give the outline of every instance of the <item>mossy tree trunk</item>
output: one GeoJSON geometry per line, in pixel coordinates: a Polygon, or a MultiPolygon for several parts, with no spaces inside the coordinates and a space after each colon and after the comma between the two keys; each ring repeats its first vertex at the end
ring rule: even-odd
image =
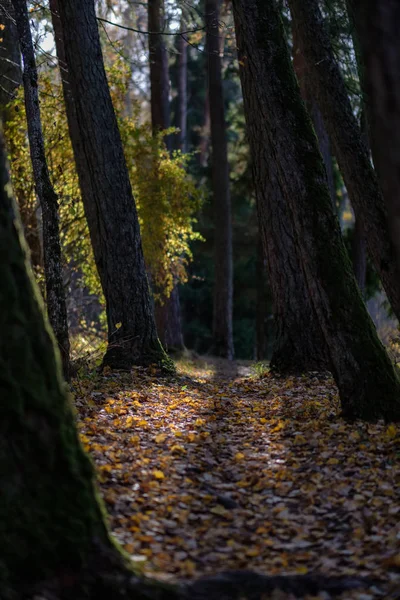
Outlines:
{"type": "Polygon", "coordinates": [[[400,319],[400,269],[397,263],[394,248],[391,239],[387,217],[387,211],[376,174],[371,164],[368,149],[363,141],[360,127],[353,113],[343,77],[334,56],[329,36],[317,0],[288,0],[297,37],[301,39],[304,55],[309,66],[310,76],[326,126],[332,142],[336,158],[346,186],[354,212],[363,221],[368,252],[379,276],[396,317],[400,319]]]}
{"type": "MultiPolygon", "coordinates": [[[[150,71],[150,96],[152,128],[155,135],[161,130],[165,130],[170,127],[169,82],[168,55],[162,32],[165,27],[164,7],[164,0],[148,0],[149,57],[150,71]]],[[[167,351],[182,351],[184,347],[182,328],[180,303],[178,287],[175,285],[169,296],[155,301],[155,316],[158,334],[163,345],[167,351]]],[[[171,152],[172,146],[171,134],[165,137],[166,146],[171,152]]],[[[164,291],[159,290],[161,298],[164,291]]]]}
{"type": "Polygon", "coordinates": [[[108,329],[108,347],[103,363],[116,368],[128,368],[134,364],[141,365],[156,363],[171,369],[171,363],[158,340],[142,249],[138,218],[115,114],[113,108],[104,67],[94,4],[93,0],[52,0],[50,4],[55,32],[56,46],[60,62],[69,128],[79,179],[83,202],[95,258],[106,302],[108,329]]]}
{"type": "Polygon", "coordinates": [[[30,27],[26,0],[13,0],[17,29],[23,61],[23,79],[26,117],[31,160],[36,192],[42,212],[43,236],[43,250],[46,297],[46,305],[50,323],[53,329],[60,351],[64,376],[67,381],[69,379],[70,349],[66,301],[63,279],[62,258],[59,225],[58,198],[50,180],[45,151],[40,111],[38,88],[38,76],[30,27]]]}
{"type": "Polygon", "coordinates": [[[387,210],[390,234],[395,249],[398,268],[400,273],[400,48],[399,44],[400,4],[394,0],[372,0],[368,3],[357,0],[347,0],[347,5],[358,42],[361,60],[363,64],[363,78],[372,155],[383,192],[387,210]]]}
{"type": "MultiPolygon", "coordinates": [[[[254,167],[256,194],[264,236],[272,240],[278,254],[285,241],[275,234],[271,222],[279,211],[285,218],[279,228],[290,232],[291,252],[289,257],[297,266],[304,284],[300,290],[294,290],[284,271],[278,274],[279,282],[272,282],[277,273],[270,270],[270,283],[292,290],[293,294],[306,293],[311,311],[307,316],[310,324],[318,324],[324,340],[319,349],[328,354],[332,370],[339,389],[343,412],[350,418],[376,419],[381,418],[400,420],[400,384],[393,367],[377,336],[358,289],[341,235],[338,220],[331,203],[324,166],[312,125],[302,100],[284,36],[283,26],[273,0],[234,0],[233,5],[248,135],[254,167]]],[[[299,321],[305,317],[301,312],[296,315],[299,321]]]]}
{"type": "Polygon", "coordinates": [[[205,0],[206,51],[211,142],[211,173],[215,231],[214,256],[213,324],[212,328],[213,336],[212,353],[232,360],[234,354],[232,317],[233,311],[233,265],[231,204],[227,139],[227,132],[225,114],[220,41],[219,14],[220,0],[205,0]]]}
{"type": "Polygon", "coordinates": [[[88,564],[100,547],[111,547],[101,508],[97,502],[92,465],[78,442],[72,408],[63,387],[59,365],[53,346],[52,334],[44,316],[39,293],[32,276],[16,207],[12,200],[4,159],[4,148],[1,144],[0,153],[0,275],[2,283],[0,291],[0,396],[2,418],[0,426],[0,484],[2,492],[0,506],[0,537],[2,548],[0,555],[0,596],[5,599],[6,581],[10,586],[51,576],[57,573],[67,575],[88,564]]]}

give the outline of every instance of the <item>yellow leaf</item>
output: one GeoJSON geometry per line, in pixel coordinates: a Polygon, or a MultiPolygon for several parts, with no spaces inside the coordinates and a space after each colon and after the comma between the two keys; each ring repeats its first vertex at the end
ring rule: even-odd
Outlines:
{"type": "Polygon", "coordinates": [[[305,566],[300,566],[296,568],[296,573],[303,575],[308,573],[308,568],[305,566]]]}
{"type": "Polygon", "coordinates": [[[153,473],[154,477],[159,480],[161,480],[165,478],[165,476],[163,472],[159,470],[154,470],[153,473]]]}
{"type": "Polygon", "coordinates": [[[335,465],[339,464],[339,460],[336,458],[330,458],[327,462],[327,464],[331,465],[335,465]]]}
{"type": "Polygon", "coordinates": [[[122,325],[122,323],[120,322],[115,325],[116,329],[120,329],[122,325]]]}
{"type": "Polygon", "coordinates": [[[302,445],[307,443],[307,442],[306,438],[302,435],[296,435],[293,443],[296,445],[302,445]]]}
{"type": "Polygon", "coordinates": [[[259,552],[260,553],[258,548],[250,548],[246,550],[246,555],[249,557],[255,557],[259,556],[259,552]]]}
{"type": "Polygon", "coordinates": [[[159,433],[155,438],[156,443],[161,443],[165,441],[167,437],[167,434],[163,433],[159,433]]]}
{"type": "Polygon", "coordinates": [[[186,451],[184,447],[180,445],[176,444],[171,447],[171,452],[174,453],[185,453],[186,451]]]}
{"type": "Polygon", "coordinates": [[[235,458],[236,461],[240,461],[244,459],[245,457],[245,455],[243,453],[239,452],[237,453],[236,453],[234,458],[235,458]]]}
{"type": "Polygon", "coordinates": [[[387,428],[386,433],[387,437],[392,439],[396,437],[397,435],[397,429],[396,425],[392,424],[390,424],[387,428]]]}

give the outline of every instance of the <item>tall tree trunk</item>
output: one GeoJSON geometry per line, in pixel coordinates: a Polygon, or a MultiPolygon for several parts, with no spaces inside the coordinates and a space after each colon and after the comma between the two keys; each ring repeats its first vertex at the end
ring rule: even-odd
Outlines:
{"type": "MultiPolygon", "coordinates": [[[[150,73],[151,105],[151,120],[154,133],[170,127],[169,88],[169,81],[168,58],[166,46],[164,42],[162,32],[164,28],[164,0],[148,0],[148,11],[149,51],[150,73]]],[[[170,139],[168,135],[166,141],[168,149],[170,149],[170,139]]]]}
{"type": "Polygon", "coordinates": [[[199,143],[199,152],[198,157],[200,166],[204,168],[207,166],[207,161],[209,150],[210,126],[210,111],[209,94],[208,85],[207,83],[206,95],[205,93],[203,112],[203,121],[201,129],[201,135],[199,143]]]}
{"type": "Polygon", "coordinates": [[[214,258],[215,271],[214,276],[213,335],[213,352],[218,355],[232,360],[234,354],[232,322],[233,302],[233,275],[231,206],[228,157],[227,152],[227,134],[225,116],[219,37],[219,10],[220,0],[205,0],[206,47],[208,66],[208,85],[210,116],[212,154],[211,158],[212,186],[214,209],[215,237],[214,258]]]}
{"type": "Polygon", "coordinates": [[[22,77],[18,39],[18,34],[15,22],[14,10],[12,0],[1,0],[0,7],[0,22],[4,27],[1,31],[0,56],[0,107],[3,107],[10,102],[15,91],[21,83],[22,77]]]}
{"type": "Polygon", "coordinates": [[[60,351],[65,380],[69,380],[69,353],[70,349],[65,291],[63,284],[62,257],[59,226],[58,198],[51,183],[46,159],[41,120],[38,90],[38,78],[29,20],[26,0],[13,0],[17,28],[23,61],[23,78],[26,115],[31,159],[36,192],[39,200],[42,213],[44,269],[45,277],[47,311],[60,351]]]}
{"type": "Polygon", "coordinates": [[[388,227],[395,250],[398,272],[400,274],[400,50],[398,41],[400,22],[400,4],[395,0],[372,0],[368,3],[357,0],[348,0],[348,6],[353,17],[360,46],[361,56],[364,67],[363,78],[365,82],[366,103],[372,155],[383,192],[388,216],[388,227]]]}
{"type": "MultiPolygon", "coordinates": [[[[272,238],[278,252],[286,241],[279,238],[271,225],[281,206],[285,207],[286,222],[280,222],[280,227],[290,234],[293,254],[289,258],[301,273],[312,308],[310,323],[317,323],[323,336],[323,344],[321,350],[328,353],[333,373],[339,389],[343,413],[352,418],[376,419],[383,416],[388,419],[400,419],[400,382],[384,349],[377,337],[375,329],[362,301],[341,236],[337,217],[333,209],[327,185],[326,174],[311,123],[301,98],[285,40],[283,27],[274,0],[234,0],[233,5],[246,118],[255,176],[255,186],[265,245],[272,238]]],[[[289,293],[299,295],[284,271],[278,274],[280,287],[289,288],[289,293]]],[[[270,272],[271,283],[276,273],[270,272]]],[[[303,319],[301,312],[296,318],[303,319]]]]}
{"type": "MultiPolygon", "coordinates": [[[[188,101],[187,86],[187,61],[188,45],[185,38],[182,34],[178,39],[177,45],[178,55],[178,69],[177,104],[177,126],[179,129],[179,147],[183,153],[187,153],[187,105],[188,101]]],[[[186,23],[182,17],[180,26],[182,31],[185,31],[186,23]]]]}
{"type": "Polygon", "coordinates": [[[293,28],[293,64],[300,88],[301,95],[312,120],[317,137],[320,151],[323,158],[327,175],[328,185],[332,200],[333,205],[336,206],[336,192],[334,178],[333,164],[330,141],[322,115],[316,99],[315,91],[310,80],[309,69],[304,54],[301,41],[296,34],[295,28],[293,28]]]}
{"type": "Polygon", "coordinates": [[[100,555],[98,550],[104,546],[111,547],[94,487],[94,475],[92,465],[79,444],[71,405],[63,389],[58,361],[54,351],[51,331],[43,317],[41,298],[31,274],[19,219],[11,196],[4,159],[4,149],[1,143],[0,152],[0,278],[2,282],[0,290],[0,396],[2,416],[0,430],[0,484],[2,492],[0,507],[0,540],[7,541],[1,553],[0,564],[0,596],[3,597],[5,580],[14,588],[19,584],[43,579],[49,574],[74,572],[100,555]]]}
{"type": "MultiPolygon", "coordinates": [[[[148,20],[149,40],[150,78],[151,98],[151,108],[152,126],[154,134],[170,127],[169,88],[169,75],[167,50],[163,38],[162,32],[164,28],[164,0],[148,0],[148,20]]],[[[168,351],[181,351],[184,347],[181,320],[181,313],[178,289],[175,285],[170,295],[161,302],[155,302],[155,315],[158,333],[162,343],[168,351]]],[[[165,140],[168,150],[172,149],[172,143],[171,136],[166,136],[165,140]]]]}
{"type": "Polygon", "coordinates": [[[113,108],[104,68],[93,0],[51,0],[50,4],[54,22],[56,45],[61,67],[65,64],[67,71],[62,73],[64,92],[69,128],[78,174],[82,196],[96,263],[106,301],[108,329],[108,348],[102,363],[117,368],[128,368],[134,364],[145,365],[156,363],[168,369],[172,367],[157,337],[141,242],[139,224],[116,118],[113,108]]]}
{"type": "Polygon", "coordinates": [[[309,66],[310,77],[317,95],[319,105],[333,145],[335,154],[356,216],[363,219],[368,252],[374,264],[395,314],[400,319],[400,269],[397,264],[393,246],[390,239],[386,208],[376,175],[370,161],[368,150],[362,140],[361,131],[353,112],[342,75],[334,57],[330,41],[317,0],[288,0],[297,36],[302,42],[303,52],[309,66]]]}

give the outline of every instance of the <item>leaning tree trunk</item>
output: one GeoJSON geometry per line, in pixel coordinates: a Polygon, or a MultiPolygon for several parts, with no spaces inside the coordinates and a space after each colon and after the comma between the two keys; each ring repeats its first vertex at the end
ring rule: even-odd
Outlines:
{"type": "Polygon", "coordinates": [[[128,368],[134,364],[145,365],[156,363],[165,368],[171,368],[171,364],[162,348],[157,336],[141,243],[139,224],[116,118],[113,108],[104,67],[93,0],[51,0],[50,5],[53,16],[57,51],[63,68],[62,77],[69,128],[79,179],[84,207],[97,267],[106,301],[108,329],[108,348],[102,364],[118,368],[128,368]]]}
{"type": "MultiPolygon", "coordinates": [[[[170,126],[169,87],[169,76],[167,51],[162,34],[163,26],[164,0],[149,0],[148,5],[149,55],[150,69],[151,105],[152,128],[155,135],[161,130],[167,130],[170,126]]],[[[158,333],[162,343],[168,351],[180,351],[184,349],[179,294],[176,284],[169,296],[155,302],[155,315],[158,333]]],[[[168,150],[171,150],[171,135],[165,137],[165,141],[168,150]]],[[[162,298],[162,289],[159,294],[162,298]]]]}
{"type": "Polygon", "coordinates": [[[374,264],[393,310],[400,319],[400,269],[397,264],[388,225],[386,208],[374,169],[371,164],[368,150],[362,140],[361,131],[353,112],[342,75],[335,59],[329,38],[317,0],[288,0],[296,33],[301,42],[317,98],[334,150],[355,214],[363,219],[368,252],[374,264]]]}
{"type": "Polygon", "coordinates": [[[357,0],[348,0],[348,5],[352,12],[364,67],[363,76],[367,101],[367,112],[372,154],[374,162],[384,195],[389,223],[389,228],[396,255],[397,265],[400,273],[400,49],[398,40],[400,23],[400,4],[395,0],[372,0],[368,3],[357,0]]]}
{"type": "Polygon", "coordinates": [[[305,59],[301,41],[296,34],[296,30],[293,28],[293,64],[298,81],[302,97],[313,123],[321,154],[323,158],[327,175],[328,185],[332,200],[333,205],[336,206],[336,193],[330,140],[326,128],[320,109],[317,102],[314,89],[310,80],[309,68],[305,59]]]}
{"type": "Polygon", "coordinates": [[[59,231],[58,199],[50,180],[45,151],[40,111],[38,89],[38,78],[29,20],[26,0],[13,0],[16,22],[23,61],[23,79],[25,99],[25,105],[31,160],[36,192],[42,212],[43,238],[43,253],[47,311],[60,351],[65,380],[69,380],[69,355],[70,349],[66,301],[63,282],[61,245],[59,231]]]}
{"type": "MultiPolygon", "coordinates": [[[[313,129],[299,91],[284,36],[283,26],[273,0],[234,0],[233,5],[247,128],[254,166],[256,196],[266,243],[271,238],[278,252],[286,243],[278,236],[272,223],[284,206],[286,221],[280,223],[280,228],[290,233],[293,253],[290,257],[302,275],[311,304],[312,312],[310,323],[318,323],[323,336],[322,350],[328,353],[333,373],[339,389],[343,413],[351,418],[375,419],[383,416],[387,419],[400,419],[400,384],[390,360],[378,339],[372,322],[362,301],[341,236],[337,217],[334,212],[328,190],[325,171],[313,129]]],[[[278,273],[279,285],[298,294],[284,272],[278,273]]],[[[271,283],[277,273],[270,272],[271,283]]]]}
{"type": "Polygon", "coordinates": [[[214,279],[213,332],[213,353],[232,360],[234,354],[232,321],[233,305],[233,275],[231,206],[227,141],[227,133],[225,116],[219,36],[219,10],[220,0],[205,0],[206,47],[208,66],[208,86],[212,153],[211,158],[212,188],[213,196],[215,229],[214,264],[215,268],[214,279]]]}

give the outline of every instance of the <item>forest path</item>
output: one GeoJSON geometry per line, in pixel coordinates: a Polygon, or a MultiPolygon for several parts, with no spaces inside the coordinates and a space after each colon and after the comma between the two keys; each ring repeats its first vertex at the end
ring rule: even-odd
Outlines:
{"type": "MultiPolygon", "coordinates": [[[[230,366],[221,371],[216,362],[204,360],[180,365],[178,376],[169,379],[159,378],[153,370],[133,369],[131,373],[108,372],[101,377],[82,379],[75,384],[81,439],[96,463],[102,493],[110,515],[113,533],[144,573],[166,579],[187,578],[229,569],[250,568],[269,574],[319,572],[326,574],[372,576],[400,582],[400,431],[394,426],[344,423],[338,416],[337,390],[329,378],[308,376],[283,378],[229,377],[230,366]]],[[[381,596],[376,589],[362,600],[381,596]]],[[[360,597],[355,592],[345,598],[360,597]]]]}

